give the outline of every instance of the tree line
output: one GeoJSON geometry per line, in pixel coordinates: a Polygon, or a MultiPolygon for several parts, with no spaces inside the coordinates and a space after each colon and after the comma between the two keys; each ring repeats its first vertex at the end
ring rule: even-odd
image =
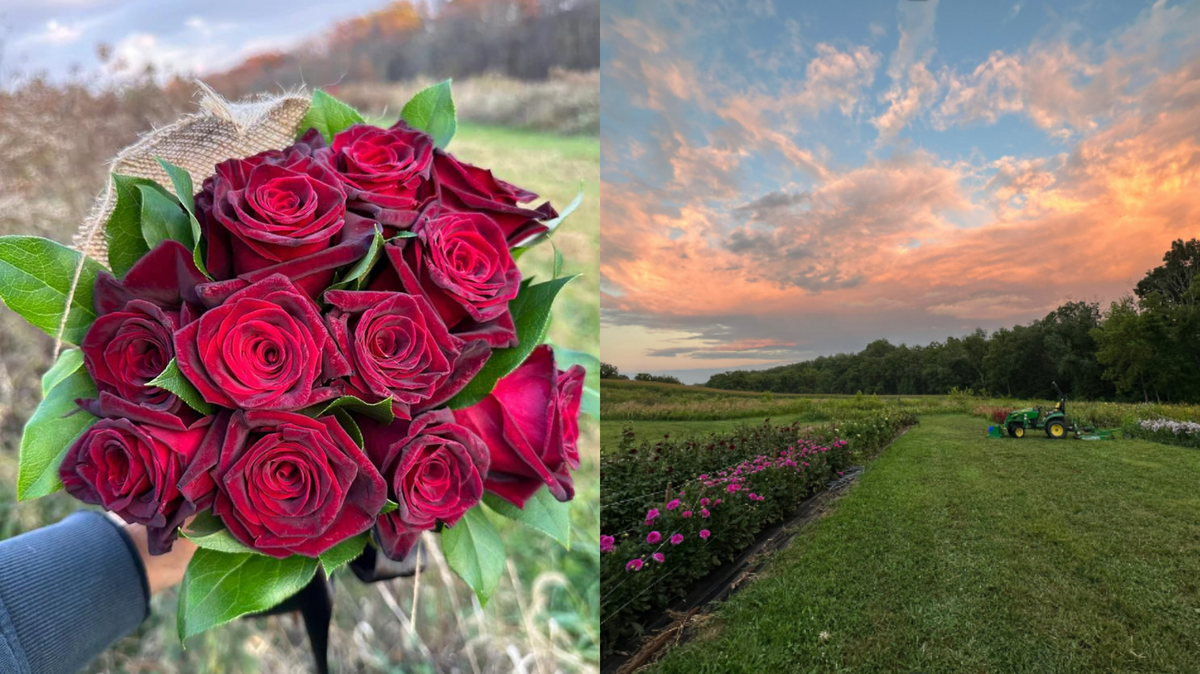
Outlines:
{"type": "Polygon", "coordinates": [[[521,80],[546,80],[555,70],[588,71],[599,68],[600,2],[596,0],[395,0],[379,9],[339,23],[320,35],[292,49],[259,53],[226,72],[206,74],[205,81],[226,96],[234,97],[253,92],[302,86],[403,81],[420,76],[436,78],[462,78],[485,74],[499,74],[521,80]]]}
{"type": "Polygon", "coordinates": [[[1039,320],[990,333],[978,328],[968,335],[920,346],[894,345],[884,339],[875,340],[859,353],[834,355],[758,371],[730,371],[712,376],[705,385],[713,388],[784,393],[944,394],[956,390],[1001,397],[1054,398],[1053,380],[1072,398],[1095,400],[1134,400],[1168,402],[1200,402],[1200,239],[1174,241],[1159,266],[1148,272],[1130,293],[1102,310],[1098,303],[1067,302],[1039,320]]]}

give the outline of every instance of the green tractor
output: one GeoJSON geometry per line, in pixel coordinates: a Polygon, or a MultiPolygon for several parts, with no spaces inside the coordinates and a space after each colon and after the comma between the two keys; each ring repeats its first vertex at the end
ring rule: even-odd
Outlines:
{"type": "MultiPolygon", "coordinates": [[[[1006,429],[1010,436],[1016,438],[1023,438],[1029,430],[1044,430],[1048,438],[1059,439],[1067,438],[1069,433],[1079,434],[1074,424],[1068,423],[1065,412],[1066,397],[1056,383],[1052,382],[1059,398],[1058,403],[1051,409],[1047,411],[1040,406],[1013,411],[1006,418],[1001,428],[1006,429]]],[[[994,428],[993,432],[998,435],[1000,430],[994,428]]]]}

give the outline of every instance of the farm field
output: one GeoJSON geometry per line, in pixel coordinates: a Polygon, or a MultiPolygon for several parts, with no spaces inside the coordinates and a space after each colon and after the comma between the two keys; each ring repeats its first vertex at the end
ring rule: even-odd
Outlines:
{"type": "MultiPolygon", "coordinates": [[[[364,586],[352,577],[338,581],[329,659],[345,672],[446,671],[507,672],[515,660],[544,671],[589,672],[598,668],[599,650],[595,625],[599,609],[597,568],[598,506],[598,423],[582,418],[580,444],[582,467],[575,473],[576,497],[571,506],[573,541],[569,552],[539,533],[510,521],[496,521],[510,547],[510,566],[492,600],[482,608],[436,553],[422,576],[364,586]]],[[[564,274],[583,274],[565,288],[556,305],[549,338],[558,345],[591,353],[598,352],[599,141],[593,137],[571,137],[463,123],[450,149],[467,161],[496,166],[499,176],[538,192],[561,208],[572,201],[584,181],[585,200],[554,237],[565,258],[564,274]]],[[[92,663],[88,672],[184,674],[194,672],[271,674],[309,670],[312,663],[302,623],[290,616],[238,621],[190,639],[183,650],[176,635],[174,590],[156,596],[147,622],[92,663]]],[[[103,163],[142,128],[124,99],[113,104],[128,114],[82,119],[55,130],[55,142],[62,147],[42,163],[12,160],[0,167],[0,192],[16,206],[0,214],[0,234],[37,234],[68,243],[103,180],[103,163]],[[99,123],[121,126],[115,134],[95,130],[99,123]],[[97,135],[115,146],[97,148],[97,135]],[[68,161],[86,150],[95,155],[68,161]]],[[[21,427],[39,401],[41,373],[50,366],[51,339],[11,312],[0,307],[0,539],[55,522],[83,505],[61,492],[36,501],[17,503],[13,492],[21,427]]],[[[553,266],[553,250],[547,245],[523,257],[520,265],[525,275],[547,275],[553,266]]],[[[28,119],[61,119],[10,105],[0,115],[0,134],[28,119]]],[[[46,88],[41,104],[52,110],[69,110],[68,97],[83,98],[81,91],[65,93],[46,88]]]]}
{"type": "Polygon", "coordinates": [[[985,439],[978,416],[929,415],[869,464],[860,482],[836,503],[831,513],[808,528],[769,562],[764,572],[694,630],[696,639],[670,651],[651,671],[658,673],[832,671],[879,672],[1195,672],[1200,655],[1200,506],[1195,487],[1200,480],[1200,451],[1137,440],[1103,442],[985,439]]]}
{"type": "MultiPolygon", "coordinates": [[[[631,427],[638,441],[659,439],[666,433],[673,437],[689,434],[704,435],[729,432],[742,423],[756,425],[769,418],[774,423],[808,422],[819,423],[859,417],[890,409],[901,409],[922,415],[961,414],[978,416],[984,430],[993,412],[1035,406],[1051,407],[1055,401],[978,398],[964,395],[920,396],[828,395],[807,395],[768,394],[730,391],[694,386],[602,379],[601,386],[601,451],[611,451],[620,440],[623,427],[631,427]]],[[[1200,422],[1200,406],[1155,404],[1068,401],[1068,416],[1083,423],[1105,428],[1129,427],[1144,419],[1161,418],[1186,422],[1200,422]]]]}

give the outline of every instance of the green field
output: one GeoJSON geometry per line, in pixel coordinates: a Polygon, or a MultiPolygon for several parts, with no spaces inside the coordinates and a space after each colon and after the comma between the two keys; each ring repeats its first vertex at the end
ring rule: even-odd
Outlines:
{"type": "Polygon", "coordinates": [[[836,503],[831,514],[810,526],[769,562],[763,574],[734,596],[697,630],[697,639],[671,651],[652,671],[665,674],[793,672],[936,673],[1197,672],[1200,654],[1200,451],[1134,440],[1103,442],[985,439],[978,418],[956,415],[929,415],[870,464],[858,485],[836,503]]]}
{"type": "MultiPolygon", "coordinates": [[[[768,418],[785,424],[795,421],[818,423],[849,418],[888,408],[900,408],[924,415],[967,414],[978,416],[985,427],[992,411],[1036,406],[1052,406],[1053,401],[982,398],[964,395],[923,396],[823,395],[788,395],[728,391],[695,386],[604,379],[601,383],[601,448],[609,452],[619,443],[623,426],[630,426],[638,439],[655,440],[668,433],[674,436],[690,433],[702,435],[726,432],[743,423],[757,424],[768,418]]],[[[1117,428],[1140,419],[1162,417],[1184,421],[1200,421],[1200,406],[1069,401],[1068,416],[1083,423],[1105,428],[1117,428]]]]}
{"type": "MultiPolygon", "coordinates": [[[[404,579],[367,586],[352,578],[339,582],[329,656],[335,672],[511,671],[513,652],[534,657],[537,667],[550,671],[594,671],[599,661],[598,636],[599,594],[597,547],[599,521],[598,423],[588,418],[581,421],[583,466],[575,473],[576,497],[570,509],[575,531],[570,552],[543,535],[509,521],[498,522],[514,563],[486,608],[478,605],[463,582],[449,576],[448,568],[437,554],[419,581],[404,579]],[[415,618],[415,632],[404,627],[409,616],[415,618]]],[[[553,237],[565,257],[564,274],[583,274],[566,288],[556,303],[550,337],[555,344],[582,351],[598,353],[599,141],[593,137],[567,137],[463,124],[449,148],[466,161],[493,168],[499,177],[537,192],[563,209],[584,185],[586,199],[553,237]]],[[[180,674],[198,672],[249,674],[310,671],[311,660],[301,623],[289,616],[237,621],[194,638],[182,649],[176,636],[174,591],[155,597],[152,616],[133,634],[102,655],[87,672],[180,674]]],[[[21,426],[38,403],[40,375],[50,364],[51,340],[0,306],[0,523],[0,537],[8,537],[51,523],[84,506],[61,492],[37,501],[16,503],[13,491],[21,426]]],[[[83,215],[82,211],[60,219],[22,220],[18,213],[0,214],[0,234],[39,234],[67,243],[83,215]]],[[[521,258],[523,274],[547,277],[553,265],[553,249],[546,244],[521,258]]],[[[61,140],[65,152],[95,142],[86,126],[68,124],[61,140]]],[[[84,210],[100,187],[101,166],[97,166],[96,182],[83,192],[55,196],[84,210]]],[[[6,178],[0,166],[0,184],[29,184],[41,191],[61,183],[6,178]]],[[[45,194],[23,195],[30,201],[45,194]]]]}

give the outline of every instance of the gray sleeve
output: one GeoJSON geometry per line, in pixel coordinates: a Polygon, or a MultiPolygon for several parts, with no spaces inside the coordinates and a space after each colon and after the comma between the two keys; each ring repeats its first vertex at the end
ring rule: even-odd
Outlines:
{"type": "Polygon", "coordinates": [[[120,526],[94,511],[80,511],[55,524],[0,542],[0,672],[19,674],[74,674],[111,644],[137,627],[149,613],[149,593],[144,568],[133,544],[120,526]]]}

